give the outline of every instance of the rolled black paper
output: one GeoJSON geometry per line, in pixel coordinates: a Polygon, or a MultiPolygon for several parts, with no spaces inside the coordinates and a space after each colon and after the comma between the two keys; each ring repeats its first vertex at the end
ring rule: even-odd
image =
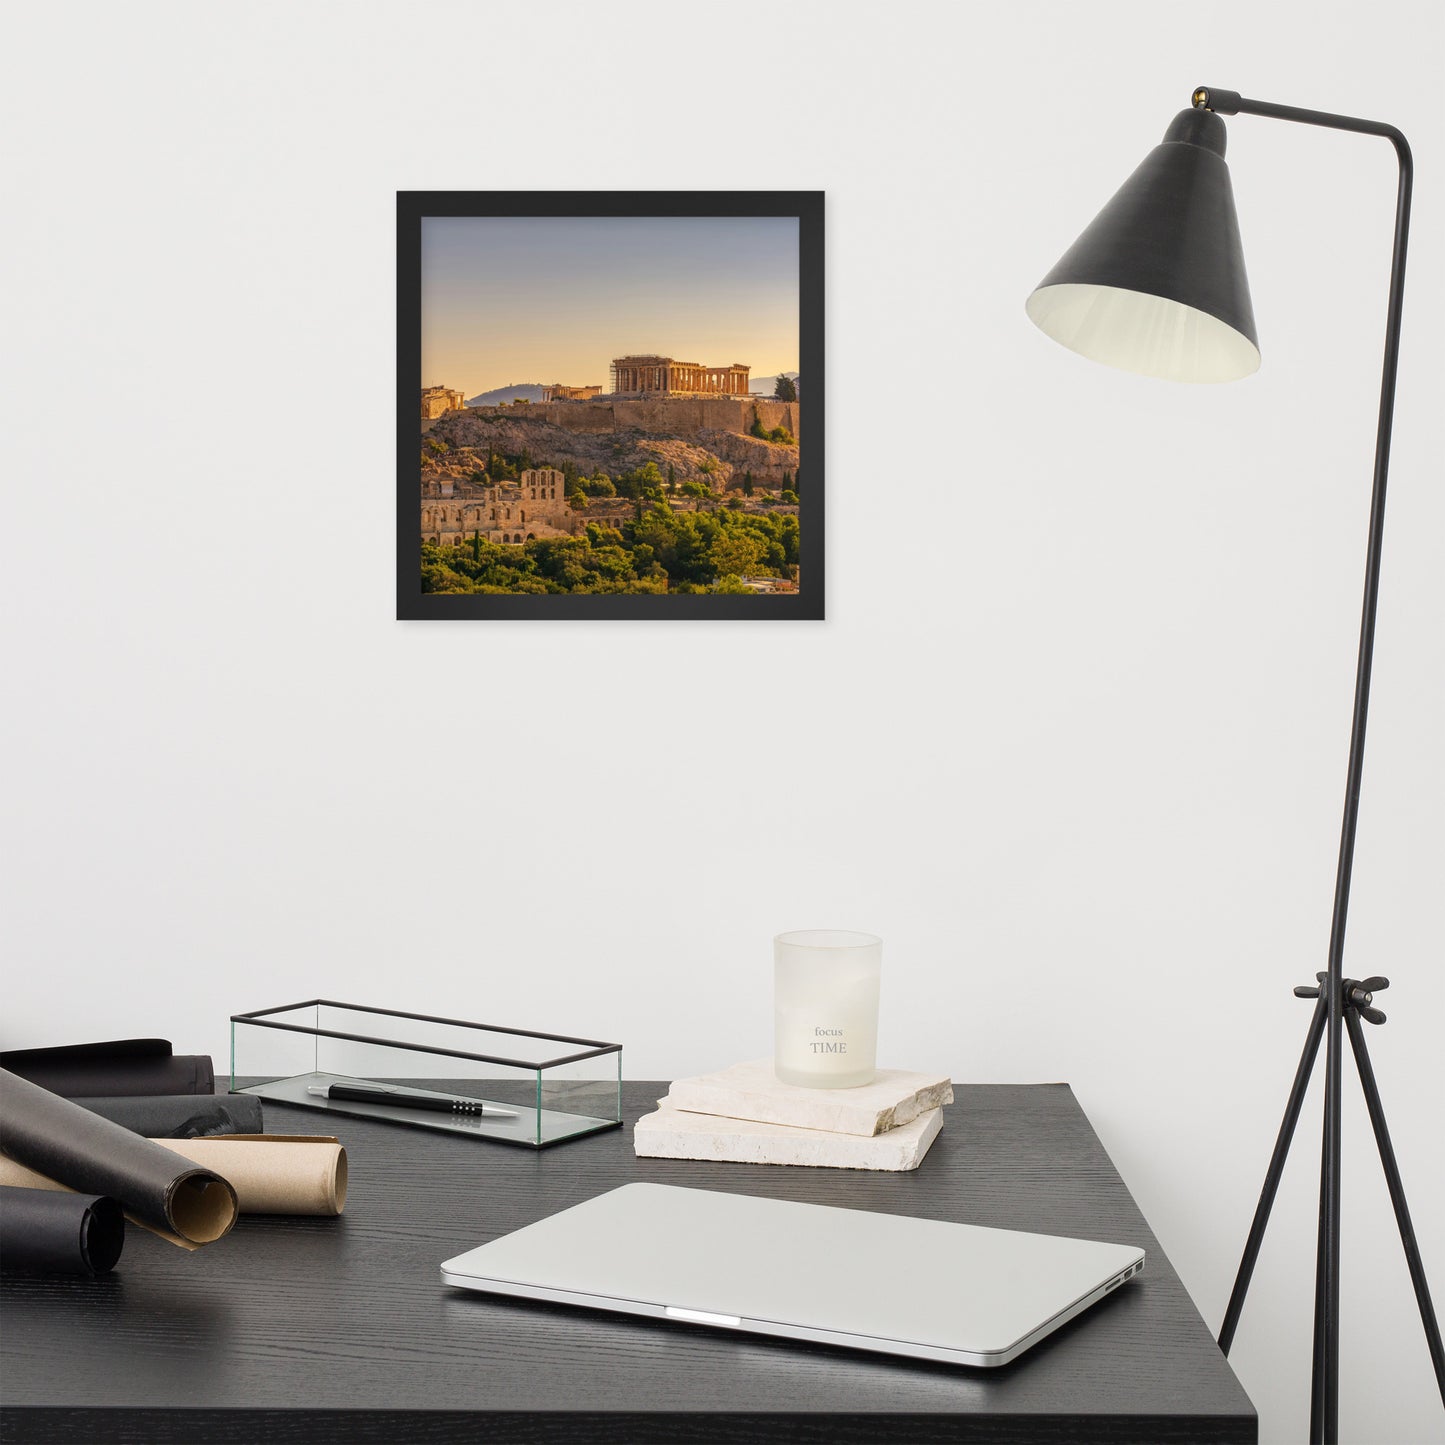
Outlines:
{"type": "Polygon", "coordinates": [[[74,1103],[144,1137],[181,1139],[237,1134],[259,1134],[264,1132],[261,1099],[250,1094],[224,1094],[220,1095],[196,1095],[76,1098],[74,1103]]]}
{"type": "Polygon", "coordinates": [[[236,1221],[236,1193],[229,1183],[210,1170],[200,1168],[167,1149],[22,1078],[0,1068],[0,1149],[18,1163],[81,1194],[113,1196],[129,1216],[190,1246],[207,1243],[226,1234],[236,1221]]]}
{"type": "Polygon", "coordinates": [[[215,1085],[213,1063],[209,1056],[174,1055],[170,1041],[159,1039],[134,1039],[0,1052],[0,1067],[58,1094],[69,1097],[199,1094],[213,1094],[215,1085]]]}
{"type": "Polygon", "coordinates": [[[110,1272],[121,1255],[125,1234],[125,1219],[120,1205],[114,1198],[27,1188],[0,1186],[0,1271],[97,1275],[110,1272]]]}

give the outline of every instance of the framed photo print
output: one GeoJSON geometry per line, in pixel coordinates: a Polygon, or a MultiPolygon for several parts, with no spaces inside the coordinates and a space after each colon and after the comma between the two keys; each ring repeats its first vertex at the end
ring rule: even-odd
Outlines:
{"type": "Polygon", "coordinates": [[[523,618],[821,619],[824,615],[823,200],[822,192],[403,192],[398,194],[397,615],[400,619],[523,618]]]}

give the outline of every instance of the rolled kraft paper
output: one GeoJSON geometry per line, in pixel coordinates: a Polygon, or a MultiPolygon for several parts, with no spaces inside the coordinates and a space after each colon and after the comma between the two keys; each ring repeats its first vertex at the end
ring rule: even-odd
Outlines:
{"type": "Polygon", "coordinates": [[[180,1158],[167,1149],[26,1080],[0,1068],[0,1148],[12,1160],[79,1194],[114,1196],[130,1218],[185,1248],[194,1248],[225,1236],[237,1218],[236,1192],[224,1178],[180,1158]]]}
{"type": "Polygon", "coordinates": [[[109,1272],[119,1259],[124,1244],[125,1222],[121,1207],[113,1198],[39,1189],[0,1186],[0,1271],[97,1275],[109,1272]]]}
{"type": "Polygon", "coordinates": [[[186,1139],[221,1135],[262,1133],[264,1127],[261,1099],[248,1094],[224,1094],[220,1095],[160,1095],[75,1098],[73,1102],[138,1134],[154,1139],[186,1139]]]}
{"type": "Polygon", "coordinates": [[[199,1094],[213,1094],[215,1086],[213,1063],[209,1056],[174,1055],[169,1041],[158,1039],[134,1039],[0,1052],[0,1067],[58,1094],[69,1097],[199,1094]]]}
{"type": "MultiPolygon", "coordinates": [[[[345,1150],[334,1136],[292,1136],[265,1135],[153,1141],[163,1148],[215,1172],[235,1189],[240,1214],[339,1215],[343,1210],[347,1191],[348,1171],[345,1150]]],[[[67,1187],[0,1154],[0,1187],[15,1185],[37,1190],[61,1190],[67,1187]]]]}
{"type": "Polygon", "coordinates": [[[261,1135],[155,1141],[163,1146],[217,1173],[235,1188],[241,1214],[338,1215],[343,1211],[347,1192],[348,1170],[346,1152],[334,1136],[295,1136],[261,1135]]]}

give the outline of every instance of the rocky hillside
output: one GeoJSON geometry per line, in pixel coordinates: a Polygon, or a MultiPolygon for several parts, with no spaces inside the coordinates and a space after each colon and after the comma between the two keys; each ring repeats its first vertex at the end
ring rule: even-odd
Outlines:
{"type": "Polygon", "coordinates": [[[604,433],[579,433],[524,414],[483,416],[454,410],[436,421],[429,435],[458,450],[467,448],[485,458],[491,449],[513,455],[526,451],[539,466],[571,462],[590,475],[601,469],[614,477],[653,461],[665,475],[671,464],[677,481],[699,480],[716,490],[742,487],[744,472],[752,471],[755,487],[777,490],[784,486],[784,474],[795,475],[799,462],[799,447],[772,443],[724,430],[702,430],[689,439],[661,436],[634,430],[604,433]]]}

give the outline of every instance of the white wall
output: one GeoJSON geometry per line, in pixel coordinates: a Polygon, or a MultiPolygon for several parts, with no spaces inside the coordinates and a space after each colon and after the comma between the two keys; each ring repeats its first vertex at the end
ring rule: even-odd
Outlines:
{"type": "MultiPolygon", "coordinates": [[[[1445,704],[1439,7],[1433,3],[945,6],[574,4],[7,6],[3,397],[8,1044],[153,1031],[224,1058],[229,1013],[320,994],[624,1039],[631,1077],[669,1077],[764,1053],[770,1041],[770,935],[790,925],[864,926],[886,936],[885,1058],[976,1080],[1070,1080],[1212,1326],[1217,1326],[1309,1013],[1289,992],[1323,966],[1346,747],[1393,194],[1386,144],[1240,117],[1229,142],[1266,363],[1250,382],[1208,391],[1146,382],[1081,362],[1026,324],[1023,297],[1203,83],[1395,120],[1414,138],[1421,165],[1349,968],[1396,978],[1371,1041],[1436,1292],[1445,1294],[1445,1182],[1438,1137],[1445,704]],[[397,188],[747,188],[820,187],[828,192],[829,621],[819,625],[399,624],[392,620],[393,200],[397,188]],[[715,121],[730,139],[613,138],[613,114],[715,121]],[[548,761],[510,777],[488,759],[515,744],[548,761]]],[[[1367,1126],[1348,1087],[1343,1432],[1352,1441],[1438,1440],[1445,1429],[1367,1126]]],[[[1310,1122],[1284,1191],[1234,1357],[1271,1442],[1305,1434],[1316,1123],[1310,1122]]]]}

